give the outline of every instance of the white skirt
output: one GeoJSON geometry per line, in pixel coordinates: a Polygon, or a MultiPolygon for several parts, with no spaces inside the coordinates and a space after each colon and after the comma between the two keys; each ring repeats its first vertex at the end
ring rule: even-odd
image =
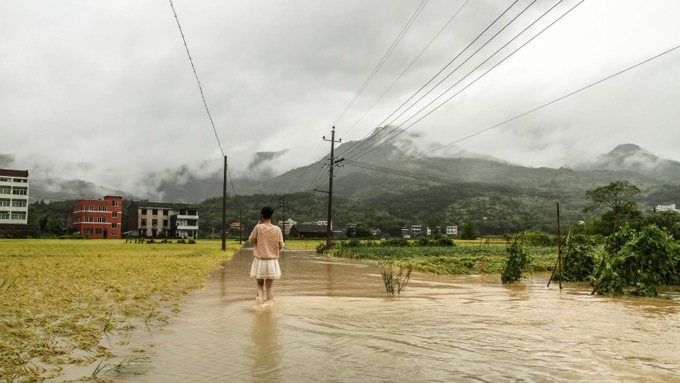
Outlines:
{"type": "Polygon", "coordinates": [[[261,279],[277,279],[281,278],[281,271],[278,259],[262,259],[255,257],[251,266],[250,277],[261,279]]]}

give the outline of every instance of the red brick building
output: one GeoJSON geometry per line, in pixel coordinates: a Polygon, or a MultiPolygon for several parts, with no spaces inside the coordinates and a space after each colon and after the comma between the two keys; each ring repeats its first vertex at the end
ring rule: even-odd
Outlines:
{"type": "Polygon", "coordinates": [[[73,205],[72,222],[71,228],[74,233],[78,233],[86,238],[103,239],[117,239],[122,238],[122,222],[123,196],[105,196],[102,200],[90,199],[86,199],[74,201],[73,205]]]}

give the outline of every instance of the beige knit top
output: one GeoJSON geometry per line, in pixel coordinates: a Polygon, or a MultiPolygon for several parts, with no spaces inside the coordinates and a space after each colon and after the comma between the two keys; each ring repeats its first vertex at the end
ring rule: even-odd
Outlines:
{"type": "Polygon", "coordinates": [[[268,222],[257,224],[253,230],[249,238],[249,242],[254,244],[254,256],[261,259],[274,259],[279,258],[279,252],[284,246],[283,236],[280,228],[268,222]]]}

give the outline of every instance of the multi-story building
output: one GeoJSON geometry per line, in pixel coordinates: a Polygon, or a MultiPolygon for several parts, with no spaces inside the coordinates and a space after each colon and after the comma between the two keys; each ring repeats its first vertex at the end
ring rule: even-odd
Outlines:
{"type": "Polygon", "coordinates": [[[27,225],[28,221],[29,175],[27,170],[22,170],[0,169],[0,224],[12,224],[27,225]]]}
{"type": "Polygon", "coordinates": [[[156,237],[160,236],[174,238],[189,238],[194,239],[198,238],[199,225],[198,224],[199,216],[197,207],[191,205],[159,202],[139,201],[133,201],[128,209],[128,231],[136,231],[138,236],[147,237],[156,237]]]}
{"type": "Polygon", "coordinates": [[[87,238],[104,239],[115,239],[122,238],[122,214],[123,196],[106,196],[102,199],[82,199],[73,202],[72,222],[71,227],[73,231],[87,238]]]}

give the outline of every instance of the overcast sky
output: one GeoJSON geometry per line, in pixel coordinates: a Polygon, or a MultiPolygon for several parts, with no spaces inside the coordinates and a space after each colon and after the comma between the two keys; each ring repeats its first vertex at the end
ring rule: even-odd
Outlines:
{"type": "MultiPolygon", "coordinates": [[[[329,152],[330,127],[343,142],[361,139],[386,122],[408,130],[402,135],[423,144],[447,144],[521,165],[558,167],[597,156],[623,143],[634,143],[664,158],[680,161],[680,107],[680,53],[679,49],[536,112],[470,138],[463,139],[680,45],[680,0],[587,0],[465,90],[460,91],[580,1],[565,0],[485,64],[481,64],[558,1],[538,0],[479,52],[470,56],[532,1],[520,0],[470,48],[463,50],[512,4],[514,0],[421,0],[265,1],[174,0],[174,6],[190,50],[221,145],[234,176],[265,169],[281,172],[316,161],[329,152]],[[423,90],[427,91],[458,67],[452,75],[398,119],[393,113],[460,53],[458,58],[423,90]],[[389,56],[385,55],[421,4],[425,6],[389,56]],[[415,113],[441,95],[424,113],[450,99],[427,117],[414,124],[423,114],[415,113]],[[360,91],[373,72],[372,80],[360,91]]],[[[222,168],[222,153],[209,120],[169,1],[72,1],[24,0],[3,2],[0,23],[0,167],[29,170],[32,177],[78,179],[133,192],[141,180],[185,165],[196,172],[212,172],[222,168]]]]}

